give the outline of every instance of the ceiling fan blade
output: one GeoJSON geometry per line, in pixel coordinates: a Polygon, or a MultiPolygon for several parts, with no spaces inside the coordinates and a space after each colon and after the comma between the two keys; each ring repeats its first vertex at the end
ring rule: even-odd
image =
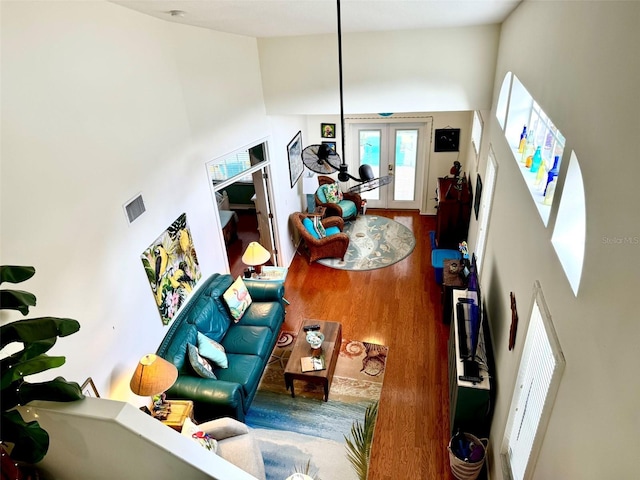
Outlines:
{"type": "Polygon", "coordinates": [[[385,176],[363,182],[348,189],[348,191],[352,193],[361,193],[373,190],[382,186],[389,184],[392,180],[392,176],[385,176]]]}

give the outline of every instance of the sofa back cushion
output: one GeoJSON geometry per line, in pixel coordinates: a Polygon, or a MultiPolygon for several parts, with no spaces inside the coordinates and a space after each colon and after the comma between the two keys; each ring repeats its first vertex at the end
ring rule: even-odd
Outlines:
{"type": "Polygon", "coordinates": [[[226,333],[230,325],[231,321],[230,315],[222,296],[232,283],[234,279],[229,275],[220,275],[213,281],[202,288],[204,289],[197,293],[197,298],[192,299],[193,304],[187,319],[188,323],[195,325],[196,329],[217,342],[220,342],[226,333]]]}
{"type": "Polygon", "coordinates": [[[166,349],[166,352],[162,352],[161,356],[176,366],[180,374],[181,373],[191,372],[188,360],[187,362],[188,354],[187,352],[188,344],[197,344],[197,330],[195,326],[185,323],[173,336],[171,342],[166,349]]]}

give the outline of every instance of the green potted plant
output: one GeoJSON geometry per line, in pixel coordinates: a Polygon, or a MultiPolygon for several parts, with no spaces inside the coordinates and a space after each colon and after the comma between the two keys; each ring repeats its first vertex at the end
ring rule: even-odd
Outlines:
{"type": "MultiPolygon", "coordinates": [[[[9,451],[12,461],[33,464],[43,459],[49,447],[49,436],[37,422],[25,422],[15,407],[36,400],[61,401],[72,401],[85,398],[78,383],[67,381],[61,377],[39,383],[32,383],[25,381],[25,377],[58,367],[65,363],[65,357],[45,355],[55,344],[58,337],[65,337],[78,331],[80,327],[78,321],[68,318],[40,317],[38,318],[17,320],[0,326],[0,363],[1,371],[0,382],[2,398],[0,428],[2,432],[2,446],[9,451]],[[10,346],[17,352],[4,354],[5,347],[10,346]],[[22,344],[22,350],[15,346],[22,344]]],[[[0,289],[0,310],[17,310],[25,316],[29,313],[29,308],[36,305],[36,297],[32,293],[20,290],[0,289]]],[[[35,273],[35,268],[24,266],[0,266],[0,285],[6,282],[14,284],[23,282],[31,278],[35,273]]]]}
{"type": "Polygon", "coordinates": [[[352,425],[350,437],[345,436],[346,446],[348,453],[347,455],[359,479],[360,480],[366,480],[368,475],[369,461],[375,426],[378,410],[378,402],[376,401],[369,405],[366,409],[363,423],[357,420],[352,425]]]}

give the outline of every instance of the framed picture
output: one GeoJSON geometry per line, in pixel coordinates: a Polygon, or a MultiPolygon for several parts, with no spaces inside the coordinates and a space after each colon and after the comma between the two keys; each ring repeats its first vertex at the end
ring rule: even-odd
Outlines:
{"type": "Polygon", "coordinates": [[[100,396],[93,381],[91,377],[89,377],[83,384],[81,388],[82,393],[87,397],[100,398],[100,396]]]}
{"type": "Polygon", "coordinates": [[[459,151],[459,146],[460,128],[452,128],[448,127],[443,129],[436,129],[434,139],[434,152],[455,152],[459,151]]]}
{"type": "Polygon", "coordinates": [[[304,169],[304,165],[302,159],[302,140],[301,131],[299,131],[289,143],[287,147],[290,175],[290,179],[291,189],[296,184],[304,169]]]}
{"type": "Polygon", "coordinates": [[[335,138],[336,134],[336,124],[328,123],[321,123],[321,137],[324,138],[335,138]]]}
{"type": "Polygon", "coordinates": [[[335,153],[336,153],[336,142],[330,141],[322,141],[322,144],[324,144],[328,145],[332,152],[335,153]]]}
{"type": "Polygon", "coordinates": [[[478,220],[480,205],[482,189],[482,183],[481,178],[479,174],[477,174],[476,188],[474,202],[474,208],[475,216],[476,220],[478,220]]]}

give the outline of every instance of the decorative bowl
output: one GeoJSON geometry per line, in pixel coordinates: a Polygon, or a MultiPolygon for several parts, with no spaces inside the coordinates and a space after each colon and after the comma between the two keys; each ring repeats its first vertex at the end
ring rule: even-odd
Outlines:
{"type": "Polygon", "coordinates": [[[306,335],[306,340],[310,345],[312,349],[320,349],[325,338],[324,334],[318,331],[309,331],[306,335]]]}

